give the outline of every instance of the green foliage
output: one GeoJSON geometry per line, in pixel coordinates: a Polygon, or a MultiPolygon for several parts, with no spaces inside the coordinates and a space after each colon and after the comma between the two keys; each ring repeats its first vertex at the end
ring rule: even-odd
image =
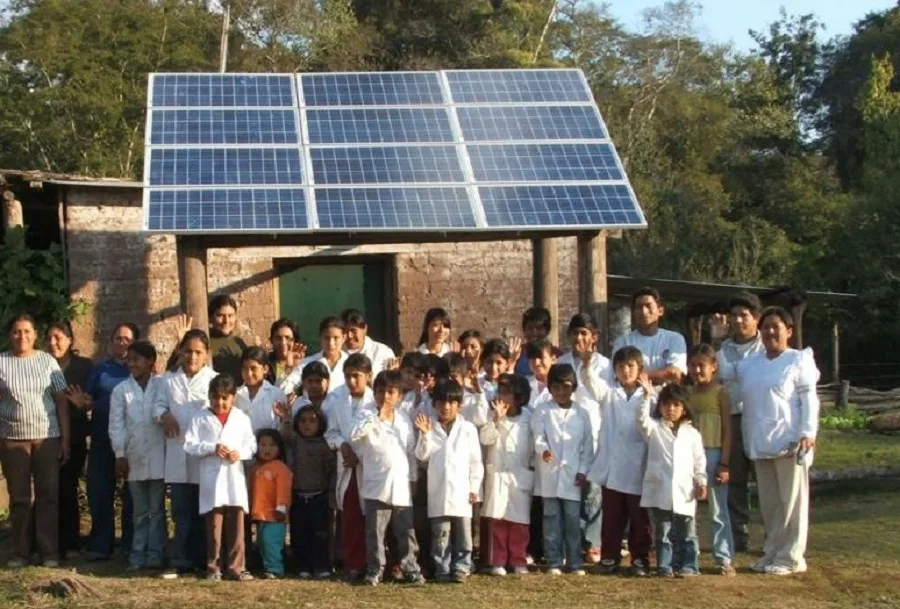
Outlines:
{"type": "Polygon", "coordinates": [[[820,417],[819,427],[823,430],[836,430],[840,431],[853,430],[865,430],[867,425],[868,417],[862,412],[853,408],[851,408],[843,412],[834,410],[820,417]]]}
{"type": "Polygon", "coordinates": [[[0,246],[0,285],[5,286],[0,292],[0,328],[4,329],[0,340],[0,348],[5,348],[6,340],[5,329],[9,321],[17,314],[27,313],[36,319],[40,331],[54,321],[70,321],[84,312],[85,304],[81,302],[70,302],[68,297],[61,248],[56,245],[47,250],[32,250],[25,245],[25,230],[17,226],[6,233],[4,242],[0,246]]]}

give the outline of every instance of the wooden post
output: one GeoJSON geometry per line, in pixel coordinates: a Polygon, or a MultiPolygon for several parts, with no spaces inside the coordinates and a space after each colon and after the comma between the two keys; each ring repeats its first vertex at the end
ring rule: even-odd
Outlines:
{"type": "Polygon", "coordinates": [[[794,322],[794,326],[791,341],[791,347],[795,349],[803,349],[803,338],[802,334],[804,314],[808,304],[805,301],[795,305],[791,308],[791,312],[794,322]]]}
{"type": "Polygon", "coordinates": [[[608,294],[607,277],[606,234],[604,230],[597,233],[589,233],[577,236],[577,241],[579,296],[579,309],[583,312],[589,313],[597,323],[600,329],[598,344],[598,350],[605,354],[609,353],[608,294]]]}
{"type": "Polygon", "coordinates": [[[832,347],[833,351],[832,356],[833,377],[834,383],[839,383],[841,379],[840,370],[840,331],[839,322],[835,321],[833,325],[832,338],[832,347]]]}
{"type": "Polygon", "coordinates": [[[193,327],[208,332],[209,328],[207,305],[208,298],[207,283],[207,253],[206,249],[197,237],[176,236],[176,241],[179,277],[183,307],[185,311],[193,320],[193,327]]]}
{"type": "Polygon", "coordinates": [[[533,255],[533,298],[535,306],[543,307],[549,310],[552,318],[551,330],[548,338],[553,344],[559,345],[559,288],[557,247],[556,240],[552,238],[532,239],[533,255]]]}
{"type": "Polygon", "coordinates": [[[5,232],[9,232],[12,228],[24,226],[24,217],[21,202],[16,199],[14,193],[10,190],[3,190],[2,195],[2,212],[3,228],[5,232]]]}
{"type": "Polygon", "coordinates": [[[836,403],[837,408],[842,412],[847,410],[849,403],[851,386],[850,381],[845,381],[838,382],[838,393],[836,403]]]}

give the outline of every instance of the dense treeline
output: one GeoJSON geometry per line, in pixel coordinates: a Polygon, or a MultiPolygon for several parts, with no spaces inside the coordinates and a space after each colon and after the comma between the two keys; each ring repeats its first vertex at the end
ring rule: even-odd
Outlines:
{"type": "MultiPolygon", "coordinates": [[[[612,245],[614,271],[651,276],[775,285],[783,283],[863,294],[860,304],[847,311],[849,354],[858,359],[895,361],[886,349],[900,338],[900,91],[900,7],[860,17],[851,36],[827,40],[815,16],[774,15],[769,29],[755,33],[756,49],[747,55],[699,39],[695,29],[699,8],[684,0],[649,11],[641,31],[629,31],[595,4],[581,0],[231,0],[229,71],[373,70],[574,65],[586,72],[651,224],[648,231],[632,233],[612,245]]],[[[217,69],[222,21],[221,3],[186,0],[11,0],[0,27],[0,166],[138,178],[142,167],[146,73],[157,71],[206,71],[217,69]]]]}

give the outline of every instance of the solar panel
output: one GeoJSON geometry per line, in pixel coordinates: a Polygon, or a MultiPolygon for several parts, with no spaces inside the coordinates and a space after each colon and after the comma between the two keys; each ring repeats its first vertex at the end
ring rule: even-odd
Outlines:
{"type": "Polygon", "coordinates": [[[263,232],[445,231],[587,229],[645,226],[645,221],[582,72],[566,69],[480,70],[371,73],[239,74],[156,74],[150,76],[145,164],[145,226],[150,231],[185,233],[258,231],[263,232]]]}

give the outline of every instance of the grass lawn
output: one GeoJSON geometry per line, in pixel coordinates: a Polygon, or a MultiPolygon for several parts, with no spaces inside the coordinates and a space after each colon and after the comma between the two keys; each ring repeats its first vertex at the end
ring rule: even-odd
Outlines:
{"type": "Polygon", "coordinates": [[[874,434],[864,431],[820,431],[818,438],[813,467],[824,471],[889,466],[900,467],[900,435],[888,435],[874,434]]]}
{"type": "MultiPolygon", "coordinates": [[[[95,608],[286,609],[384,609],[442,607],[509,609],[540,608],[621,607],[681,609],[748,608],[858,609],[900,607],[900,537],[896,534],[900,529],[900,480],[882,480],[873,482],[859,481],[819,485],[814,488],[808,574],[784,578],[751,574],[746,568],[755,555],[740,555],[738,560],[739,576],[731,580],[712,574],[691,580],[634,579],[591,575],[582,578],[536,575],[499,579],[477,576],[462,586],[430,584],[423,588],[408,589],[389,584],[373,589],[336,582],[259,581],[240,584],[228,582],[215,583],[193,580],[168,581],[124,577],[118,565],[106,564],[87,577],[102,598],[59,600],[44,595],[30,596],[27,590],[32,582],[60,575],[61,571],[32,568],[20,571],[0,570],[0,607],[7,609],[32,607],[95,608]]],[[[752,542],[759,545],[762,529],[756,525],[752,542]]],[[[703,567],[711,566],[706,554],[703,567]]],[[[89,573],[82,565],[78,571],[89,573]]]]}

